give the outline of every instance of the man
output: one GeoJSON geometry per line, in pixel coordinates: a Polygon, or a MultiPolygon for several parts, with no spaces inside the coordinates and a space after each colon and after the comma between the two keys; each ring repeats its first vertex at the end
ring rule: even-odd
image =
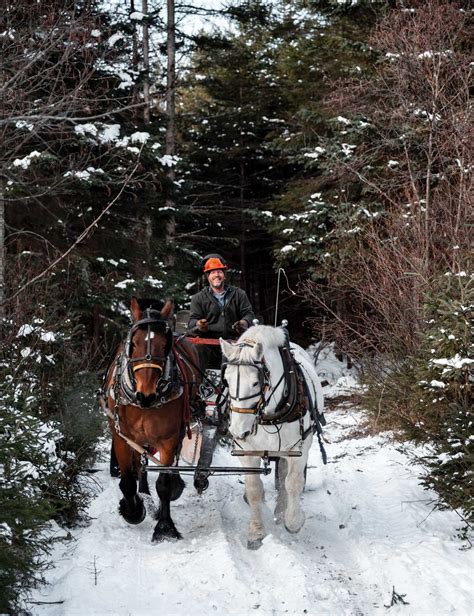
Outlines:
{"type": "MultiPolygon", "coordinates": [[[[249,300],[245,292],[240,288],[225,284],[225,273],[228,268],[226,261],[219,254],[211,254],[204,258],[203,271],[210,285],[193,296],[191,300],[188,328],[189,333],[200,337],[216,339],[220,337],[227,339],[235,339],[249,327],[255,317],[249,300]]],[[[203,370],[210,364],[220,364],[220,348],[211,346],[199,345],[203,370]]]]}

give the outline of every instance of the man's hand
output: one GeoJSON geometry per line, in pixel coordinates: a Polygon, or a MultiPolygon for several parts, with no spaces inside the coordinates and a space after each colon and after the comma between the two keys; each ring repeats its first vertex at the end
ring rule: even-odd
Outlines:
{"type": "Polygon", "coordinates": [[[196,323],[196,325],[199,331],[203,332],[207,332],[208,330],[208,323],[207,319],[199,319],[196,323]]]}
{"type": "Polygon", "coordinates": [[[247,321],[242,319],[243,320],[236,321],[232,326],[232,327],[236,332],[240,334],[247,330],[248,329],[248,325],[247,321]]]}

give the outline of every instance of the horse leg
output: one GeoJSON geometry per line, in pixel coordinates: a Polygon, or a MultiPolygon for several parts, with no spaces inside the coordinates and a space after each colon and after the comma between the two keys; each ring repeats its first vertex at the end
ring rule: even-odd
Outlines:
{"type": "Polygon", "coordinates": [[[277,460],[278,468],[278,484],[277,488],[278,492],[277,500],[274,512],[274,519],[277,524],[281,523],[283,520],[285,512],[287,508],[288,501],[288,497],[285,484],[286,478],[288,471],[288,460],[282,457],[277,460]]]}
{"type": "Polygon", "coordinates": [[[183,538],[176,528],[170,514],[170,504],[171,500],[176,500],[182,492],[184,486],[184,482],[179,475],[164,473],[160,473],[156,483],[156,488],[160,500],[160,504],[157,516],[158,521],[154,530],[152,540],[155,542],[159,542],[165,539],[180,539],[183,538]]]}
{"type": "MultiPolygon", "coordinates": [[[[183,538],[176,528],[170,514],[170,502],[178,499],[181,495],[184,488],[184,482],[179,474],[160,473],[156,483],[156,489],[160,500],[160,504],[157,516],[158,521],[154,530],[152,540],[156,543],[168,538],[173,539],[179,539],[183,538]]],[[[169,448],[160,448],[160,459],[165,465],[169,466],[173,464],[176,446],[169,448]]]]}
{"type": "Polygon", "coordinates": [[[182,494],[183,490],[184,490],[185,484],[183,480],[177,472],[176,474],[171,475],[172,482],[170,499],[173,501],[178,500],[182,494]]]}
{"type": "Polygon", "coordinates": [[[301,458],[288,458],[288,472],[285,481],[285,490],[287,494],[287,504],[284,519],[286,529],[291,533],[297,533],[303,527],[305,520],[305,516],[301,506],[301,494],[303,490],[305,481],[304,474],[304,470],[307,459],[307,454],[301,458]]]}
{"type": "Polygon", "coordinates": [[[119,504],[119,512],[129,524],[138,524],[143,521],[146,515],[146,510],[144,506],[142,498],[137,494],[137,465],[139,461],[137,456],[131,451],[127,444],[118,437],[114,439],[114,449],[119,463],[121,480],[119,486],[123,496],[119,504]]]}
{"type": "Polygon", "coordinates": [[[146,470],[142,470],[144,471],[140,471],[139,475],[138,492],[143,494],[150,495],[150,493],[148,481],[148,474],[146,470]]]}
{"type": "Polygon", "coordinates": [[[110,453],[109,467],[110,471],[110,475],[113,477],[119,477],[120,473],[118,461],[115,452],[113,441],[112,441],[110,453]]]}
{"type": "MultiPolygon", "coordinates": [[[[250,509],[250,519],[248,536],[247,547],[254,550],[260,547],[265,536],[265,530],[262,517],[262,512],[261,508],[264,496],[263,482],[258,474],[248,474],[245,480],[245,497],[250,509]]],[[[247,457],[241,461],[243,466],[256,467],[260,466],[260,458],[252,457],[247,457]]]]}

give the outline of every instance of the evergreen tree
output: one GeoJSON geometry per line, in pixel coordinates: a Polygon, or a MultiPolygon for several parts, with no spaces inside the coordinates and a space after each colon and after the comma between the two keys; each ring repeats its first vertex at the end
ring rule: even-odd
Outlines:
{"type": "Polygon", "coordinates": [[[474,302],[472,279],[464,272],[453,274],[448,272],[437,281],[436,294],[431,295],[425,308],[426,327],[419,350],[414,359],[410,395],[407,401],[412,419],[411,432],[423,440],[431,443],[430,454],[423,458],[428,470],[423,484],[438,491],[444,502],[456,508],[463,508],[470,520],[474,519],[474,485],[473,481],[474,453],[474,440],[472,436],[473,414],[472,384],[470,378],[474,361],[470,316],[474,302]]]}
{"type": "Polygon", "coordinates": [[[84,467],[93,463],[95,442],[104,424],[95,410],[94,391],[99,383],[94,372],[102,368],[127,321],[126,305],[131,291],[162,295],[175,281],[167,279],[161,246],[164,170],[175,161],[164,159],[162,114],[155,99],[150,101],[152,121],[146,128],[143,121],[142,60],[133,57],[137,30],[130,5],[114,16],[101,12],[98,3],[55,2],[33,4],[26,2],[9,3],[4,13],[3,64],[5,78],[1,86],[4,111],[0,126],[4,145],[0,167],[5,193],[5,252],[5,298],[3,318],[0,381],[2,385],[0,522],[2,530],[2,612],[20,613],[20,592],[40,576],[49,546],[40,538],[45,521],[52,516],[63,523],[74,524],[88,500],[86,482],[78,478],[84,467]]]}
{"type": "MultiPolygon", "coordinates": [[[[323,100],[337,78],[360,72],[370,65],[373,57],[363,39],[374,20],[374,8],[366,6],[336,10],[332,7],[308,7],[296,2],[276,2],[235,8],[230,14],[238,23],[228,36],[203,41],[192,62],[192,71],[182,107],[192,127],[188,134],[186,159],[190,161],[188,189],[190,212],[198,217],[195,224],[203,235],[193,238],[194,245],[214,246],[218,237],[224,246],[238,238],[240,250],[226,248],[243,271],[243,281],[260,311],[259,293],[267,298],[262,313],[271,322],[275,289],[272,279],[273,259],[279,265],[291,266],[288,272],[291,287],[310,270],[324,273],[324,255],[343,215],[339,207],[341,189],[338,185],[332,157],[318,158],[320,152],[341,125],[323,105],[323,100]],[[252,277],[253,263],[262,264],[266,276],[252,277]],[[225,234],[221,222],[213,223],[216,214],[225,215],[225,234]]],[[[293,317],[301,311],[301,303],[291,302],[287,304],[293,317]]],[[[341,151],[340,143],[333,148],[341,151]]]]}

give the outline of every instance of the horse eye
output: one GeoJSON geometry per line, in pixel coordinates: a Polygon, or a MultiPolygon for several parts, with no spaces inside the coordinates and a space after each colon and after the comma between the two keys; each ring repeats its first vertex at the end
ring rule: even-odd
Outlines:
{"type": "Polygon", "coordinates": [[[254,382],[252,386],[255,387],[257,387],[259,383],[258,382],[254,382]]]}

